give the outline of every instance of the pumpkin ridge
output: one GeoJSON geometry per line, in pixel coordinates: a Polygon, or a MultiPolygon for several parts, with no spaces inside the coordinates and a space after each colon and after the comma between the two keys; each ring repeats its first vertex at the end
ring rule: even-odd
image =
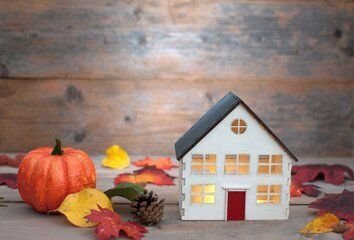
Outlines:
{"type": "MultiPolygon", "coordinates": [[[[33,178],[35,170],[36,168],[37,170],[37,171],[41,169],[40,166],[42,165],[41,160],[45,158],[46,157],[48,156],[44,155],[41,155],[37,160],[37,161],[34,166],[29,183],[30,189],[35,189],[35,187],[33,185],[33,178]]],[[[30,194],[30,205],[35,208],[34,201],[34,199],[33,199],[35,195],[34,194],[30,194]]]]}
{"type": "MultiPolygon", "coordinates": [[[[18,177],[18,185],[19,191],[21,196],[23,200],[27,203],[32,206],[30,203],[32,201],[28,189],[23,185],[29,184],[31,180],[33,171],[37,162],[38,159],[28,154],[27,154],[25,158],[23,160],[19,168],[18,172],[18,176],[20,176],[24,175],[26,178],[23,179],[18,177]],[[35,161],[32,165],[31,161],[35,161]],[[24,191],[21,191],[19,190],[23,190],[24,191]],[[30,169],[30,171],[27,170],[30,169]]],[[[38,158],[39,157],[43,154],[39,154],[35,152],[34,152],[38,158]]]]}
{"type": "Polygon", "coordinates": [[[51,161],[50,159],[49,164],[46,171],[45,178],[45,206],[47,210],[49,209],[48,204],[48,192],[49,190],[48,181],[50,174],[50,169],[53,163],[52,159],[51,161]]]}
{"type": "Polygon", "coordinates": [[[68,174],[68,170],[67,161],[66,155],[62,155],[61,158],[61,162],[63,169],[64,177],[66,184],[65,183],[66,188],[65,191],[65,195],[63,199],[64,200],[67,195],[70,194],[69,191],[70,185],[68,177],[69,172],[68,174]]]}
{"type": "MultiPolygon", "coordinates": [[[[30,161],[27,160],[25,156],[20,166],[19,167],[18,172],[18,176],[26,175],[25,170],[29,167],[25,166],[30,164],[30,161]]],[[[22,199],[26,202],[25,198],[26,199],[28,200],[27,194],[19,190],[23,189],[22,186],[23,181],[22,178],[17,177],[18,185],[19,192],[22,199]]]]}
{"type": "Polygon", "coordinates": [[[82,161],[81,156],[82,155],[78,155],[78,157],[77,157],[81,163],[83,167],[85,170],[85,185],[86,185],[90,184],[87,182],[91,181],[89,179],[90,176],[88,176],[88,172],[91,172],[89,171],[88,170],[86,164],[82,161]]]}
{"type": "MultiPolygon", "coordinates": [[[[28,181],[28,185],[30,186],[32,181],[33,176],[33,172],[37,165],[39,161],[43,156],[44,155],[39,155],[39,157],[37,158],[32,158],[35,159],[30,161],[34,161],[34,160],[36,161],[33,165],[32,171],[31,172],[30,177],[28,181]]],[[[33,207],[33,194],[29,194],[28,203],[29,205],[33,207]]]]}

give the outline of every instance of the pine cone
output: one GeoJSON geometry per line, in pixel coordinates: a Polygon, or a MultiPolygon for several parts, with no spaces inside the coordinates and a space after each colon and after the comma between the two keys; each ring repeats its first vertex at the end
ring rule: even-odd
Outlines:
{"type": "Polygon", "coordinates": [[[153,191],[150,191],[150,192],[145,189],[143,194],[139,195],[131,204],[132,209],[133,207],[132,213],[135,218],[139,220],[143,224],[148,226],[155,225],[161,221],[163,216],[164,206],[164,202],[165,200],[163,199],[158,202],[158,195],[153,193],[153,191]]]}

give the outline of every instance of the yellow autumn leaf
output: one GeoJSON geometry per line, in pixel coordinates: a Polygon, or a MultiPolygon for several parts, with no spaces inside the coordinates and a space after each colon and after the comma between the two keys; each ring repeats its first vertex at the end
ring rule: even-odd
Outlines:
{"type": "Polygon", "coordinates": [[[102,161],[102,166],[109,167],[115,169],[122,169],[128,167],[130,163],[130,160],[128,154],[124,149],[117,145],[113,145],[106,150],[106,156],[102,161]]]}
{"type": "Polygon", "coordinates": [[[315,233],[321,233],[330,232],[334,230],[339,223],[339,220],[334,214],[328,213],[319,216],[313,219],[313,220],[306,224],[304,228],[300,230],[300,233],[304,234],[315,233]]]}
{"type": "Polygon", "coordinates": [[[96,223],[90,222],[84,217],[91,213],[92,209],[98,210],[98,205],[103,208],[107,208],[113,211],[112,204],[110,200],[105,194],[98,190],[93,188],[85,188],[79,192],[68,195],[64,200],[61,205],[57,210],[61,213],[64,214],[71,223],[79,227],[92,227],[97,225],[96,223]]]}

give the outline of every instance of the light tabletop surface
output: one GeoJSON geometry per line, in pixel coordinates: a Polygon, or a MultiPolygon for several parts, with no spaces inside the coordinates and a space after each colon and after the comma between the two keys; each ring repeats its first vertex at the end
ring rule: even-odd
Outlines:
{"type": "MultiPolygon", "coordinates": [[[[147,188],[156,192],[160,197],[166,200],[164,219],[159,225],[152,227],[148,227],[149,233],[147,233],[145,239],[201,239],[205,240],[209,239],[213,240],[218,239],[235,239],[239,240],[248,239],[276,240],[307,239],[307,238],[297,233],[305,224],[315,216],[316,211],[308,208],[308,204],[316,199],[315,198],[303,196],[298,198],[291,198],[290,215],[289,220],[283,221],[245,221],[237,222],[215,221],[180,221],[177,202],[178,196],[178,182],[175,178],[175,186],[159,186],[148,184],[147,188]]],[[[17,190],[10,189],[5,186],[0,186],[0,196],[4,198],[5,203],[7,207],[0,207],[0,239],[55,239],[95,239],[93,232],[94,228],[79,228],[70,224],[63,215],[54,215],[40,214],[31,209],[28,205],[24,204],[17,190]]],[[[127,169],[123,170],[115,170],[101,167],[100,163],[103,156],[93,157],[98,174],[97,188],[104,191],[114,186],[113,180],[117,174],[125,172],[131,172],[139,168],[132,165],[127,169]]],[[[299,161],[298,165],[311,163],[342,164],[354,168],[354,158],[304,158],[299,161]]],[[[347,181],[343,184],[339,186],[324,183],[323,181],[315,181],[314,184],[320,187],[322,192],[329,193],[339,193],[345,188],[354,192],[354,181],[347,181]]],[[[134,220],[129,212],[130,210],[127,202],[119,198],[114,198],[115,206],[115,210],[121,215],[124,220],[134,220]]],[[[341,234],[331,233],[316,235],[311,239],[342,239],[341,234]]],[[[16,173],[18,169],[9,167],[0,167],[0,173],[16,173]]],[[[166,172],[176,177],[178,176],[178,167],[166,172]]],[[[132,161],[140,159],[140,156],[132,156],[132,161]]],[[[323,197],[322,193],[319,197],[323,197]]]]}

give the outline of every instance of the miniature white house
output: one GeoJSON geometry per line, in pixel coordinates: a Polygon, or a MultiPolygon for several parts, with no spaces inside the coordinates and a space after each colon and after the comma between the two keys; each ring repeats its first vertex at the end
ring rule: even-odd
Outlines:
{"type": "Polygon", "coordinates": [[[180,170],[179,179],[180,183],[179,202],[181,220],[264,220],[287,219],[289,215],[290,190],[292,161],[298,160],[279,139],[241,99],[231,92],[229,92],[185,133],[175,144],[176,156],[180,163],[180,170]]]}

